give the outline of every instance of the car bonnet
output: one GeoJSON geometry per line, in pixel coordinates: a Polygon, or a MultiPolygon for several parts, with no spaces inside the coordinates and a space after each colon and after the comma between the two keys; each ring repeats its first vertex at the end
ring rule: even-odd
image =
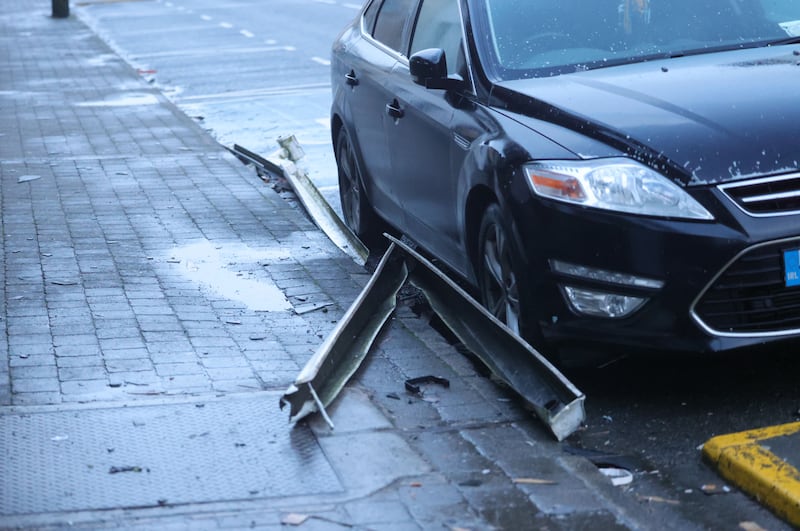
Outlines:
{"type": "Polygon", "coordinates": [[[711,53],[588,70],[544,78],[534,78],[497,83],[492,93],[492,103],[515,113],[549,121],[592,137],[641,158],[659,161],[672,168],[671,173],[690,185],[718,183],[758,176],[798,171],[800,156],[800,47],[785,46],[711,53]]]}

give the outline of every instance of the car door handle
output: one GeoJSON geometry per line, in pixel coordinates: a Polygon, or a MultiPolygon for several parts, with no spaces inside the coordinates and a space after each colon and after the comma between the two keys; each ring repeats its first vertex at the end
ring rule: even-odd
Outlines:
{"type": "Polygon", "coordinates": [[[386,111],[388,115],[396,119],[403,118],[404,114],[403,110],[400,106],[399,102],[395,99],[390,103],[386,105],[386,111]]]}
{"type": "Polygon", "coordinates": [[[350,72],[345,75],[345,83],[350,86],[353,87],[357,86],[359,83],[359,81],[354,71],[352,69],[350,72]]]}

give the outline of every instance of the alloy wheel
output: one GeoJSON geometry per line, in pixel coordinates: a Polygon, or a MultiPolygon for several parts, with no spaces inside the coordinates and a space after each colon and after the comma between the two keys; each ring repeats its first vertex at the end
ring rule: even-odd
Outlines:
{"type": "Polygon", "coordinates": [[[358,172],[354,153],[348,136],[343,130],[339,136],[337,155],[337,160],[339,167],[339,186],[341,206],[347,225],[357,233],[363,230],[361,223],[362,214],[361,209],[361,191],[358,172]]]}
{"type": "Polygon", "coordinates": [[[519,335],[521,331],[520,320],[521,310],[518,277],[514,270],[511,243],[506,231],[500,222],[496,209],[487,212],[481,231],[481,288],[483,303],[490,313],[519,335]]]}

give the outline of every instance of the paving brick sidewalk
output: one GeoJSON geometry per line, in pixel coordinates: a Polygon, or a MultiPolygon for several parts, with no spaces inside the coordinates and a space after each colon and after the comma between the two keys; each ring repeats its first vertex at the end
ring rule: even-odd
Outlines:
{"type": "Polygon", "coordinates": [[[205,288],[203,284],[222,283],[224,278],[202,278],[205,267],[219,277],[214,261],[229,265],[233,278],[276,283],[293,304],[346,300],[358,293],[358,284],[349,277],[365,273],[332,246],[301,213],[293,209],[138,76],[76,20],[53,20],[40,10],[29,13],[28,2],[4,2],[0,81],[2,208],[4,291],[6,337],[0,352],[8,361],[0,393],[0,404],[32,404],[138,397],[145,393],[228,391],[284,387],[331,326],[325,314],[301,317],[289,312],[259,312],[244,303],[205,288]]]}
{"type": "MultiPolygon", "coordinates": [[[[0,18],[0,300],[0,446],[0,527],[163,528],[279,528],[287,512],[311,515],[301,529],[362,528],[370,529],[572,527],[638,528],[636,512],[582,460],[565,455],[516,400],[486,378],[411,311],[403,306],[334,412],[336,432],[316,423],[291,430],[275,423],[278,398],[366,282],[366,272],[334,247],[303,213],[287,203],[132,70],[76,18],[52,19],[45,1],[5,0],[0,18]],[[172,498],[146,498],[132,484],[129,504],[115,501],[126,492],[103,492],[105,502],[77,499],[92,477],[104,486],[110,476],[82,463],[47,467],[48,458],[113,453],[124,443],[153,444],[140,434],[157,425],[164,431],[157,440],[163,468],[194,450],[208,467],[233,460],[231,448],[257,448],[274,442],[284,453],[275,458],[268,446],[218,473],[200,472],[175,487],[172,498]],[[419,399],[399,398],[404,378],[436,373],[451,380],[450,390],[419,399]],[[243,413],[263,402],[273,409],[264,410],[265,433],[249,433],[243,413]],[[248,482],[247,470],[267,472],[266,486],[230,494],[248,482]],[[78,441],[92,423],[107,437],[101,448],[78,441]],[[46,492],[26,492],[28,477],[46,474],[46,492]],[[227,484],[221,495],[214,484],[192,497],[194,479],[227,484]],[[550,479],[559,487],[514,484],[518,477],[550,479]],[[292,308],[311,303],[329,304],[328,309],[299,314],[292,308]],[[314,466],[329,479],[326,493],[317,491],[314,466]],[[120,425],[132,433],[107,432],[129,413],[133,421],[120,425]],[[190,423],[162,424],[171,414],[193,419],[190,423]],[[232,427],[216,440],[213,426],[229,421],[232,427]],[[275,485],[269,466],[287,477],[275,485]]],[[[137,448],[128,455],[146,458],[149,448],[137,448]]]]}

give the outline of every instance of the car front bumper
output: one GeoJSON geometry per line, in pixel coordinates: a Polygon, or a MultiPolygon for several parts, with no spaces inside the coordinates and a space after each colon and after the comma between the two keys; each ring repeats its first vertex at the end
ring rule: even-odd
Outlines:
{"type": "Polygon", "coordinates": [[[722,352],[781,342],[800,342],[800,287],[786,286],[784,252],[800,248],[800,215],[756,219],[725,205],[725,198],[713,188],[705,192],[717,204],[715,222],[697,222],[624,215],[528,197],[521,201],[509,200],[527,262],[530,311],[547,345],[560,349],[598,350],[642,354],[658,351],[694,353],[722,352]],[[567,286],[585,292],[608,293],[645,299],[642,306],[626,316],[614,318],[582,314],[565,294],[567,286]],[[644,287],[640,283],[599,280],[597,275],[577,276],[553,269],[553,261],[578,265],[587,269],[620,273],[623,277],[656,281],[644,287]]]}

